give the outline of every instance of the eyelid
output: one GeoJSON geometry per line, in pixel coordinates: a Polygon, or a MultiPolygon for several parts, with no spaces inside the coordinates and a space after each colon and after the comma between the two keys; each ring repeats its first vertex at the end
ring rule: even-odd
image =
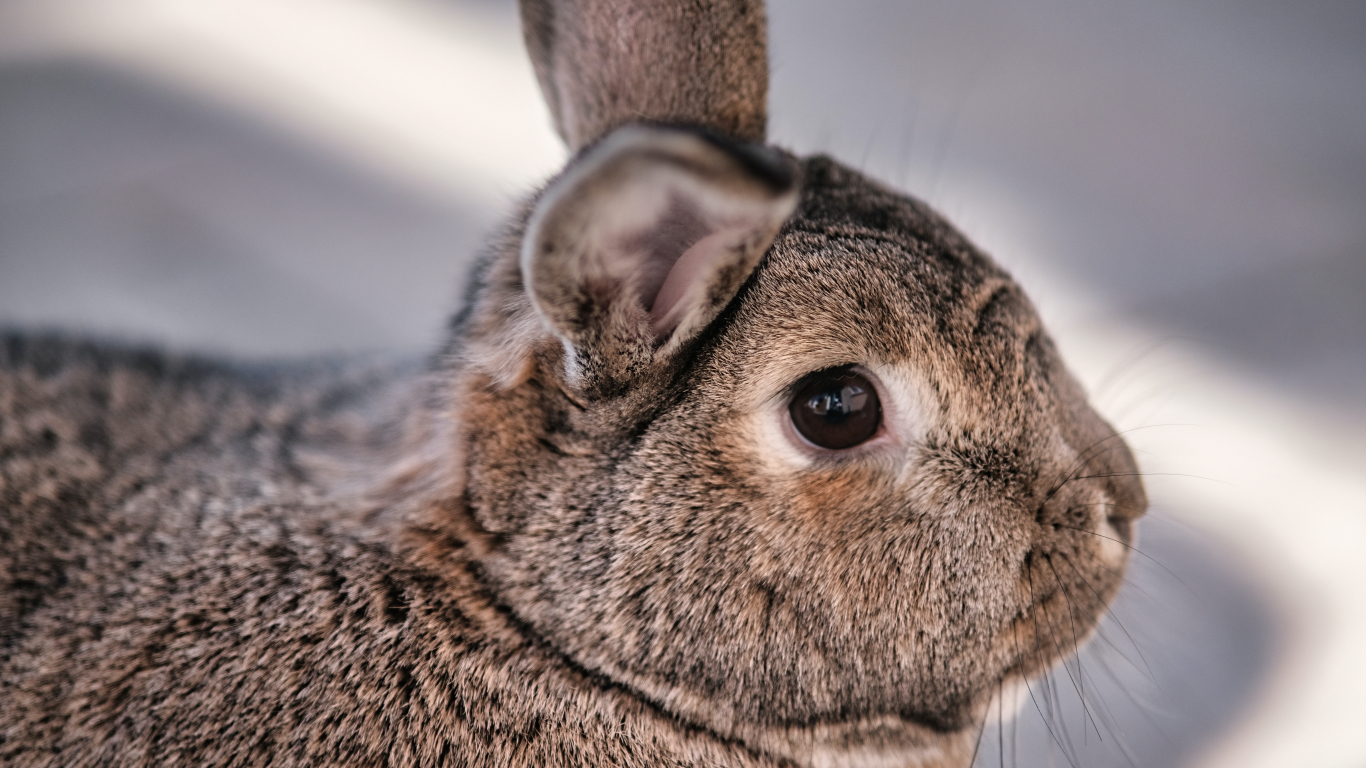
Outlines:
{"type": "Polygon", "coordinates": [[[813,460],[822,461],[854,459],[872,454],[881,453],[889,446],[900,446],[903,442],[890,426],[889,407],[895,408],[891,394],[881,379],[864,365],[855,362],[842,365],[831,366],[807,373],[785,388],[779,401],[782,432],[792,445],[813,460]],[[830,449],[815,445],[802,435],[792,420],[790,405],[801,389],[815,377],[829,374],[837,371],[845,371],[863,377],[873,386],[878,396],[880,405],[880,420],[877,431],[868,440],[845,449],[830,449]]]}
{"type": "Polygon", "coordinates": [[[831,366],[808,372],[786,386],[781,394],[782,399],[790,402],[809,382],[818,377],[829,375],[838,372],[851,373],[871,378],[863,368],[855,363],[844,364],[831,366]]]}

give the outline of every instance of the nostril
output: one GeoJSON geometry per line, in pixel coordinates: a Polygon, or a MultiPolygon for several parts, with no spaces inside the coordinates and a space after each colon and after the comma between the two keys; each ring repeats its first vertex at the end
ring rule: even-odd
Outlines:
{"type": "Polygon", "coordinates": [[[1146,499],[1131,499],[1120,497],[1106,499],[1103,511],[1105,522],[1110,529],[1114,531],[1117,537],[1125,542],[1132,540],[1135,522],[1140,517],[1146,512],[1146,499]]]}
{"type": "Polygon", "coordinates": [[[1133,520],[1128,516],[1121,514],[1111,514],[1106,517],[1106,521],[1113,530],[1124,540],[1128,540],[1130,536],[1133,520]]]}
{"type": "Polygon", "coordinates": [[[1129,522],[1128,517],[1106,502],[1095,502],[1072,499],[1065,501],[1056,499],[1036,509],[1035,516],[1036,523],[1043,531],[1059,532],[1064,529],[1075,530],[1081,532],[1092,532],[1108,525],[1127,534],[1129,522]]]}
{"type": "Polygon", "coordinates": [[[1042,529],[1056,532],[1065,527],[1073,527],[1076,523],[1076,510],[1069,508],[1050,508],[1051,505],[1044,505],[1036,510],[1035,519],[1037,525],[1042,529]]]}

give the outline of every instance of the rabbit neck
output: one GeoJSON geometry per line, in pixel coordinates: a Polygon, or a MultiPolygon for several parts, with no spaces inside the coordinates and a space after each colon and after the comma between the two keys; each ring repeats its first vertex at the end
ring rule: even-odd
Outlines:
{"type": "MultiPolygon", "coordinates": [[[[407,559],[480,593],[496,611],[502,632],[517,632],[529,647],[555,661],[556,675],[576,677],[599,693],[580,701],[595,706],[598,696],[630,703],[617,704],[623,733],[653,733],[685,765],[689,755],[709,754],[707,765],[916,766],[931,768],[967,765],[976,735],[974,712],[966,727],[928,723],[898,716],[859,717],[840,722],[772,724],[746,722],[730,702],[682,693],[647,677],[625,674],[576,655],[567,639],[539,625],[522,592],[527,580],[541,578],[522,566],[535,558],[519,532],[543,524],[547,507],[531,498],[537,494],[563,494],[595,486],[615,459],[608,446],[623,441],[613,426],[659,402],[661,392],[649,388],[619,403],[607,413],[586,414],[557,374],[558,350],[552,338],[531,345],[515,383],[506,387],[484,369],[462,369],[454,374],[440,401],[443,407],[426,413],[421,468],[409,466],[408,488],[421,487],[420,504],[410,510],[404,538],[407,559]],[[534,483],[512,475],[534,475],[534,483]]],[[[603,763],[620,748],[614,738],[595,744],[575,743],[576,750],[597,750],[603,763]]],[[[545,702],[562,718],[566,701],[545,702]]]]}

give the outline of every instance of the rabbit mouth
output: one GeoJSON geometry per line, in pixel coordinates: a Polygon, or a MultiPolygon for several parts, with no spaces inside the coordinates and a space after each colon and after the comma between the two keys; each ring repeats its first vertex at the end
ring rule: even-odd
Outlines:
{"type": "Polygon", "coordinates": [[[1001,657],[1009,660],[998,677],[1003,681],[1015,675],[1027,679],[1045,673],[1056,664],[1078,653],[1096,631],[1100,619],[1118,587],[1116,572],[1099,564],[1090,569],[1076,562],[1065,551],[1032,551],[1027,556],[1020,589],[1029,602],[1003,626],[998,647],[1001,657]]]}

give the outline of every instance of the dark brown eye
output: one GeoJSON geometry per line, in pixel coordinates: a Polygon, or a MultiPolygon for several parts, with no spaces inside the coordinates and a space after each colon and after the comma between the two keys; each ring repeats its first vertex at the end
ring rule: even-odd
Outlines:
{"type": "Polygon", "coordinates": [[[868,440],[876,434],[881,423],[881,406],[875,387],[864,377],[847,368],[837,368],[812,374],[801,385],[788,408],[796,430],[807,440],[819,447],[835,450],[851,448],[868,440]]]}

